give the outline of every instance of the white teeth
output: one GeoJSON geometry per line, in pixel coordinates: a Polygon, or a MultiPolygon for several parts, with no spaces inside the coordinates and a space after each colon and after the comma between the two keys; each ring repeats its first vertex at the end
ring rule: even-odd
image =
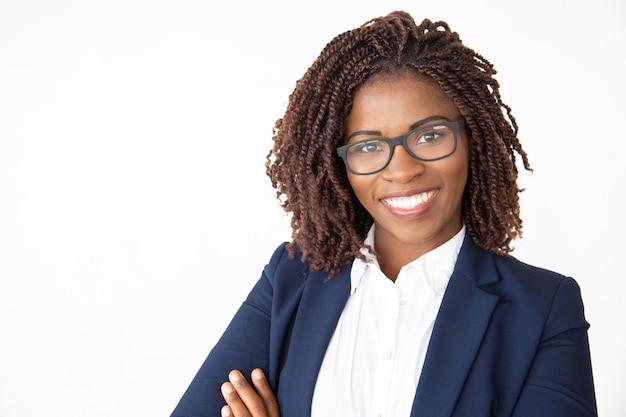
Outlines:
{"type": "Polygon", "coordinates": [[[394,208],[405,209],[411,209],[423,204],[432,198],[436,191],[429,191],[427,192],[407,197],[388,198],[384,200],[388,205],[394,208]]]}

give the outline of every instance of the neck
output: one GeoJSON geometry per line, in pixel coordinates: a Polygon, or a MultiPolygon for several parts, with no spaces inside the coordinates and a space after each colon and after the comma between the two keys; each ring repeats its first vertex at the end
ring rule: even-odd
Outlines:
{"type": "Polygon", "coordinates": [[[375,247],[379,264],[382,271],[391,281],[395,282],[402,267],[445,243],[457,234],[462,226],[457,229],[439,237],[440,238],[416,242],[408,242],[398,239],[391,235],[384,232],[379,232],[376,228],[375,247]]]}

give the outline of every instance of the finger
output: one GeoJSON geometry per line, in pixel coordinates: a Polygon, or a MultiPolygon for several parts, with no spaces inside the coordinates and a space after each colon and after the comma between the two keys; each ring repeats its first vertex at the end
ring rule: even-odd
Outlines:
{"type": "Polygon", "coordinates": [[[233,417],[233,414],[231,408],[227,405],[226,405],[222,407],[221,412],[221,417],[233,417]]]}
{"type": "Polygon", "coordinates": [[[227,404],[231,407],[233,413],[236,417],[240,416],[246,416],[250,415],[254,417],[270,417],[267,413],[263,399],[248,382],[239,370],[234,370],[229,373],[229,380],[232,387],[236,392],[232,393],[229,395],[232,400],[232,405],[226,397],[227,404]]]}
{"type": "Polygon", "coordinates": [[[221,411],[222,417],[232,417],[236,415],[244,415],[246,410],[245,406],[238,395],[233,385],[229,382],[224,382],[221,387],[221,393],[227,404],[226,406],[222,407],[221,411]]]}
{"type": "Polygon", "coordinates": [[[279,408],[278,403],[269,383],[263,371],[259,367],[258,369],[253,370],[251,375],[253,384],[258,394],[262,399],[268,413],[268,417],[279,417],[279,408]]]}

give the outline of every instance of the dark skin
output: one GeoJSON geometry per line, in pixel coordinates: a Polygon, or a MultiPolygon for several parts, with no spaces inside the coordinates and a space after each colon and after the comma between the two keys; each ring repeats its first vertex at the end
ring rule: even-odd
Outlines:
{"type": "Polygon", "coordinates": [[[222,384],[221,391],[223,396],[227,403],[221,410],[222,417],[279,417],[280,414],[277,400],[272,391],[269,383],[261,369],[257,368],[252,371],[251,376],[252,386],[246,379],[242,373],[238,370],[234,370],[229,373],[229,381],[222,384]]]}
{"type": "MultiPolygon", "coordinates": [[[[452,238],[462,227],[461,212],[462,198],[467,180],[469,152],[466,134],[463,130],[458,133],[458,144],[453,154],[436,161],[422,161],[413,157],[401,146],[397,146],[389,163],[381,172],[365,175],[356,175],[348,172],[348,179],[357,198],[372,217],[375,224],[375,247],[381,269],[390,280],[395,281],[401,268],[452,238]]],[[[460,119],[460,112],[453,102],[432,80],[409,71],[391,76],[375,76],[355,94],[353,107],[345,122],[347,143],[382,137],[394,137],[404,134],[416,126],[427,126],[437,122],[453,121],[460,119]]]]}

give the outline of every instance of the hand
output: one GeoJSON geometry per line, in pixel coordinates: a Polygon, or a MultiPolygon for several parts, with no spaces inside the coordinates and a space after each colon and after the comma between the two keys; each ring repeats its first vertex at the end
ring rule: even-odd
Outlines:
{"type": "Polygon", "coordinates": [[[221,417],[280,417],[278,403],[266,377],[261,369],[257,368],[252,371],[251,377],[254,387],[251,386],[239,370],[234,370],[229,373],[229,382],[225,382],[221,387],[221,392],[227,404],[221,409],[221,417]]]}

